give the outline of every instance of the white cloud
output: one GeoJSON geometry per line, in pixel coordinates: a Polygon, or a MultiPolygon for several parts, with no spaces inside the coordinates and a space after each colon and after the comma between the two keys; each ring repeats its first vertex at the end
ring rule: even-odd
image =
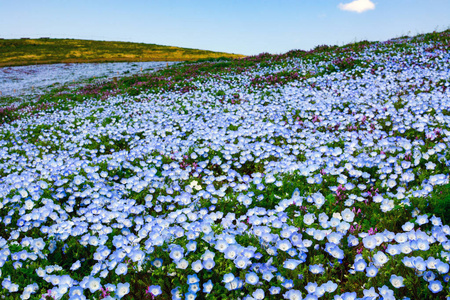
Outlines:
{"type": "Polygon", "coordinates": [[[342,10],[350,11],[354,12],[361,13],[368,10],[372,10],[375,9],[375,4],[370,0],[355,0],[351,2],[346,4],[341,3],[337,6],[342,10]]]}

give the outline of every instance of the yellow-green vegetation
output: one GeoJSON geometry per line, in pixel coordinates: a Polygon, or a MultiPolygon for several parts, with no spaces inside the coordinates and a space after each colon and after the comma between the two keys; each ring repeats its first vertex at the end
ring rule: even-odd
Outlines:
{"type": "Polygon", "coordinates": [[[186,48],[140,43],[85,40],[71,39],[57,39],[41,38],[39,39],[8,39],[0,40],[0,67],[11,66],[35,64],[68,63],[103,62],[155,61],[188,61],[221,57],[232,58],[245,57],[242,55],[186,48]]]}

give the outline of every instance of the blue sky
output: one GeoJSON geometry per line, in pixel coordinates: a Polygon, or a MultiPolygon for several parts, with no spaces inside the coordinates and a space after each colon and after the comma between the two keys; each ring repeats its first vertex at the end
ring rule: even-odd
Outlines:
{"type": "Polygon", "coordinates": [[[283,53],[293,49],[308,50],[319,44],[339,45],[360,40],[383,40],[408,34],[413,35],[437,30],[442,31],[450,27],[450,0],[242,0],[210,1],[196,0],[21,0],[0,0],[0,38],[38,37],[71,38],[152,43],[251,55],[263,52],[283,53]]]}

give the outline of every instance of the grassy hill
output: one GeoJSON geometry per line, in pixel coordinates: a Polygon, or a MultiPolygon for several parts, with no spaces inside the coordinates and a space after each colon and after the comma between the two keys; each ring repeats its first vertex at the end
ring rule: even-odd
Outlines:
{"type": "Polygon", "coordinates": [[[39,39],[8,39],[0,40],[0,67],[11,66],[35,64],[68,63],[103,62],[157,61],[187,61],[208,58],[216,58],[223,57],[234,58],[243,57],[243,55],[209,51],[203,50],[151,44],[124,42],[101,41],[70,39],[55,39],[41,38],[39,39]]]}

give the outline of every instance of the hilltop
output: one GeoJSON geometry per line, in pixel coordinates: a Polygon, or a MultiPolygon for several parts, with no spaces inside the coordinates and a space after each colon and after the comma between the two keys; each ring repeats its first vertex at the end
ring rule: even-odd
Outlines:
{"type": "Polygon", "coordinates": [[[234,58],[245,57],[242,55],[179,47],[140,43],[109,41],[103,41],[72,39],[55,39],[45,38],[33,39],[24,38],[20,39],[6,39],[0,40],[0,67],[37,64],[72,63],[115,62],[156,61],[189,61],[201,59],[207,59],[223,57],[230,58],[234,58]]]}

